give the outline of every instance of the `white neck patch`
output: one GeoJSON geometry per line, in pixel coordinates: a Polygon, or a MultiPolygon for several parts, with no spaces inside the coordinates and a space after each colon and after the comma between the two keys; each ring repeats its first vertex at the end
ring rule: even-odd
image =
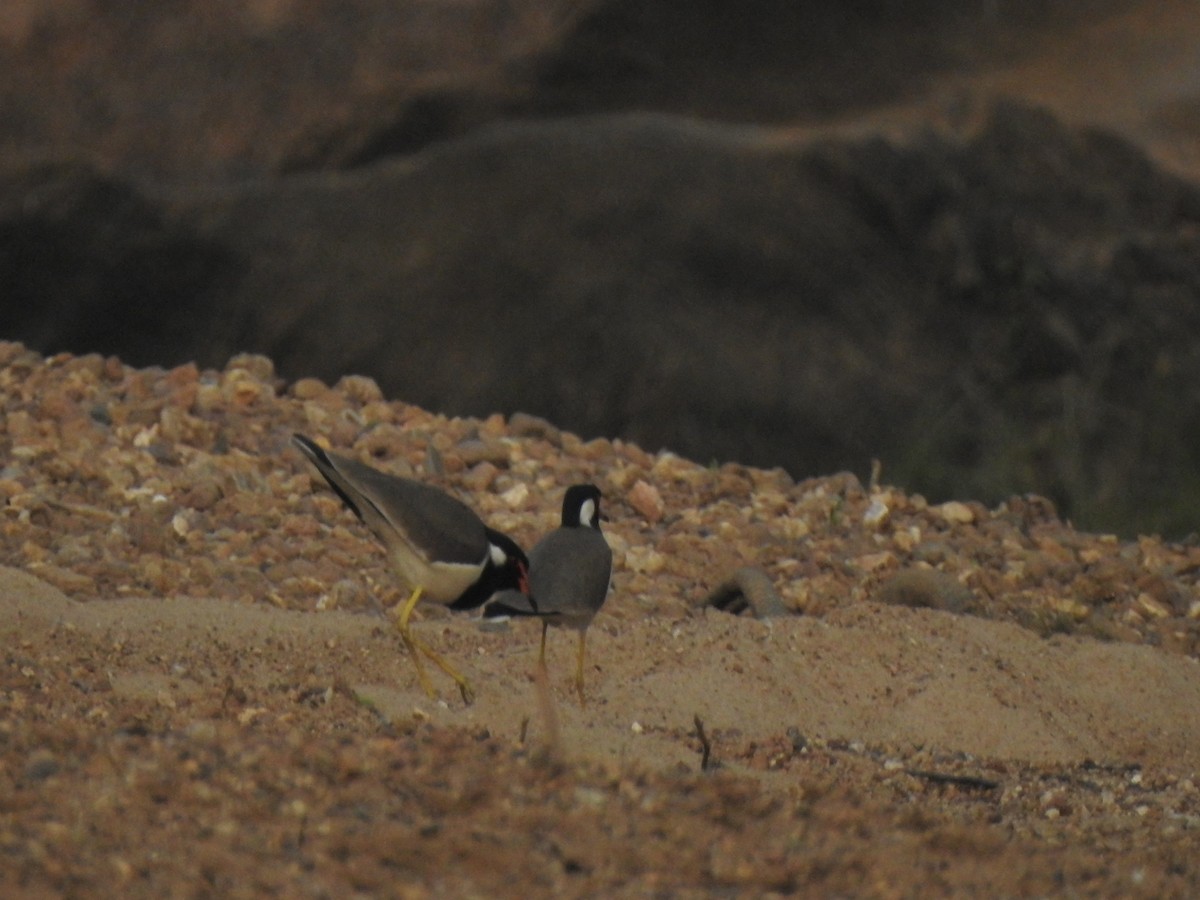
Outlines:
{"type": "Polygon", "coordinates": [[[495,567],[503,567],[506,563],[508,559],[507,553],[500,547],[495,544],[489,543],[489,552],[491,561],[495,567]]]}
{"type": "Polygon", "coordinates": [[[581,506],[579,512],[580,524],[586,526],[594,527],[596,515],[596,505],[594,499],[588,498],[581,506]]]}

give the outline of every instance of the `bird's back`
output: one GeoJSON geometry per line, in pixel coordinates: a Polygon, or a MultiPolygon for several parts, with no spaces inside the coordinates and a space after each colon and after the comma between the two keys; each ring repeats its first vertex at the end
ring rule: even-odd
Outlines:
{"type": "Polygon", "coordinates": [[[323,474],[335,476],[338,490],[369,527],[386,543],[390,543],[389,530],[412,545],[424,549],[445,563],[478,564],[487,554],[487,541],[484,524],[469,507],[436,487],[415,480],[389,475],[348,457],[328,454],[335,465],[333,473],[322,467],[323,474]]]}
{"type": "Polygon", "coordinates": [[[540,541],[529,554],[529,590],[541,609],[557,611],[560,624],[585,629],[603,603],[608,592],[612,568],[612,552],[599,530],[587,527],[558,528],[540,541]]]}

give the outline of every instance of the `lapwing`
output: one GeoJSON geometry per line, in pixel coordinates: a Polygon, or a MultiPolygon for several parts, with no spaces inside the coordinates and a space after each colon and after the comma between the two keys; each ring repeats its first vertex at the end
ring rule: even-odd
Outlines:
{"type": "Polygon", "coordinates": [[[587,629],[609,594],[612,570],[612,552],[600,529],[600,490],[593,484],[579,484],[568,488],[563,500],[561,526],[543,537],[529,553],[528,590],[523,593],[507,589],[484,606],[483,617],[495,619],[513,616],[530,616],[539,618],[543,624],[538,666],[545,670],[546,633],[550,626],[574,628],[579,634],[575,684],[581,705],[585,705],[584,686],[585,641],[587,629]]]}
{"type": "Polygon", "coordinates": [[[423,653],[457,683],[465,703],[472,702],[474,695],[468,680],[443,658],[411,633],[408,620],[419,599],[433,600],[455,610],[477,609],[495,593],[508,589],[527,590],[528,559],[517,543],[507,536],[486,526],[467,505],[433,486],[414,480],[391,475],[348,457],[326,451],[311,440],[297,433],[293,442],[306,455],[338,495],[383,544],[394,569],[410,595],[399,608],[395,623],[414,661],[422,688],[431,696],[435,695],[418,653],[423,653]]]}

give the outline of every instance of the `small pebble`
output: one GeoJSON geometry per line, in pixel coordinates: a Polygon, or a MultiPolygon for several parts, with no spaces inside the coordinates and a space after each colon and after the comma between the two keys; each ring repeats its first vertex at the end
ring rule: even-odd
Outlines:
{"type": "Polygon", "coordinates": [[[562,446],[562,434],[561,430],[545,419],[540,417],[521,412],[515,412],[508,421],[508,429],[511,434],[518,437],[527,437],[543,439],[555,446],[562,446]]]}
{"type": "Polygon", "coordinates": [[[969,524],[976,521],[976,513],[971,507],[964,503],[957,501],[949,501],[934,508],[946,521],[955,524],[969,524]]]}
{"type": "Polygon", "coordinates": [[[880,527],[886,523],[890,515],[890,509],[886,503],[878,497],[873,497],[863,517],[863,522],[867,527],[874,528],[880,527]]]}
{"type": "Polygon", "coordinates": [[[660,492],[654,486],[643,480],[639,479],[633,486],[626,497],[627,502],[650,524],[655,524],[661,521],[664,515],[664,504],[660,492]]]}

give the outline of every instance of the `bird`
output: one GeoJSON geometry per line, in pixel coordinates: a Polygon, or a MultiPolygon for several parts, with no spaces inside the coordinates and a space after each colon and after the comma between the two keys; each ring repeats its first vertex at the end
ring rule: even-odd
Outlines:
{"type": "Polygon", "coordinates": [[[292,439],[344,502],[385,547],[392,566],[410,595],[398,609],[396,625],[415,664],[421,685],[429,696],[436,696],[420,659],[422,653],[455,681],[466,704],[472,703],[475,694],[468,680],[448,662],[412,634],[408,621],[417,602],[424,598],[460,611],[480,608],[495,592],[527,589],[528,558],[514,539],[489,527],[464,503],[435,487],[416,480],[391,475],[348,457],[329,452],[299,433],[292,439]]]}
{"type": "Polygon", "coordinates": [[[579,634],[575,683],[581,706],[585,705],[584,670],[586,632],[596,614],[603,605],[610,590],[612,567],[612,552],[600,529],[600,491],[594,484],[577,484],[568,488],[563,498],[561,525],[541,539],[529,552],[528,591],[507,590],[497,594],[484,607],[483,618],[536,617],[543,623],[538,666],[545,671],[546,630],[551,626],[574,628],[579,634]]]}

